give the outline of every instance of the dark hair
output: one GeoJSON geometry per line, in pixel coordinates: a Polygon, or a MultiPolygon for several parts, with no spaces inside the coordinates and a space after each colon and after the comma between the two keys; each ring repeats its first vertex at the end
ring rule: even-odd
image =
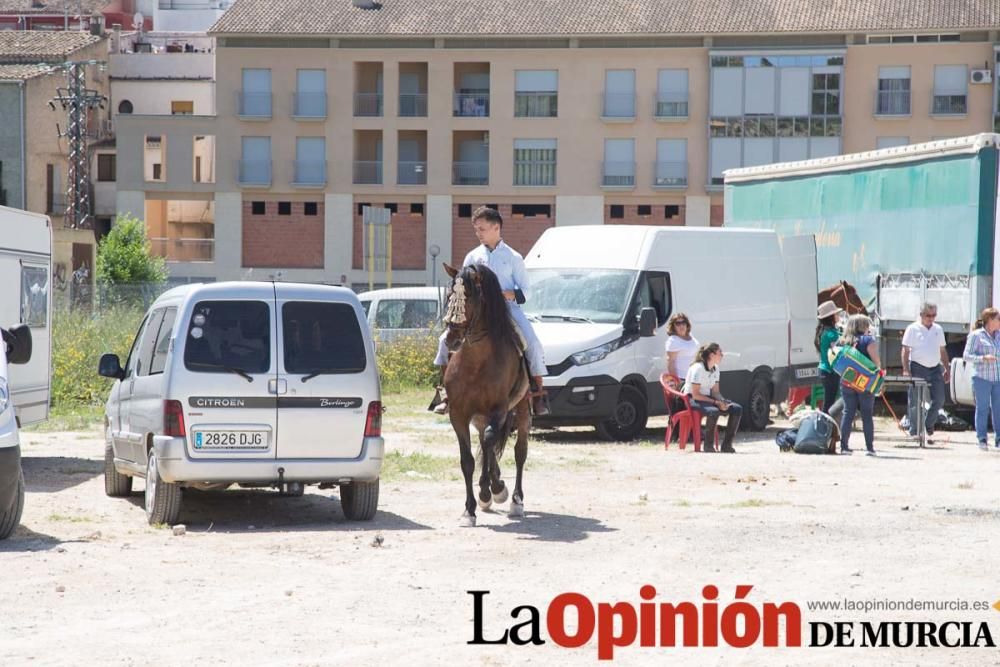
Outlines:
{"type": "Polygon", "coordinates": [[[691,323],[689,318],[682,312],[677,312],[670,317],[667,323],[668,331],[668,335],[677,335],[676,327],[678,324],[685,323],[688,325],[688,332],[690,335],[691,329],[691,323]]]}
{"type": "Polygon", "coordinates": [[[472,264],[462,270],[460,275],[468,291],[477,282],[479,286],[479,297],[482,309],[482,315],[487,333],[494,347],[499,347],[505,343],[518,348],[518,336],[508,312],[508,308],[499,282],[495,274],[488,266],[481,264],[472,264]]]}
{"type": "Polygon", "coordinates": [[[987,321],[1000,317],[1000,311],[992,307],[986,307],[980,314],[980,316],[975,323],[974,328],[984,328],[987,321]]]}
{"type": "Polygon", "coordinates": [[[695,359],[692,365],[700,362],[706,370],[711,370],[707,364],[709,356],[717,352],[721,351],[721,347],[719,343],[712,342],[700,347],[696,354],[695,359]]]}
{"type": "Polygon", "coordinates": [[[498,224],[502,229],[503,223],[503,218],[497,210],[486,206],[480,206],[472,214],[472,224],[481,219],[493,224],[498,224]]]}
{"type": "Polygon", "coordinates": [[[836,330],[837,315],[834,314],[820,320],[817,326],[815,334],[814,343],[816,350],[820,352],[821,346],[821,341],[822,335],[827,328],[836,330]]]}

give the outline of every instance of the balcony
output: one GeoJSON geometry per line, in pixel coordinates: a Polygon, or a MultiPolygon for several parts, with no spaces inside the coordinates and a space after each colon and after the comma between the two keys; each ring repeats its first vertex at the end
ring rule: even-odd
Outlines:
{"type": "Polygon", "coordinates": [[[379,185],[383,184],[382,161],[354,161],[353,166],[353,183],[361,185],[379,185]]]}
{"type": "Polygon", "coordinates": [[[325,93],[308,93],[303,92],[293,94],[293,118],[300,120],[324,120],[327,116],[327,97],[325,93]]]}
{"type": "Polygon", "coordinates": [[[657,120],[686,120],[688,117],[688,101],[686,93],[660,93],[654,101],[654,118],[657,120]]]}
{"type": "Polygon", "coordinates": [[[326,161],[320,160],[295,160],[293,163],[293,169],[294,177],[291,185],[296,187],[319,188],[325,187],[327,180],[326,172],[327,168],[326,161]]]}
{"type": "Polygon", "coordinates": [[[876,92],[874,115],[878,117],[904,117],[910,115],[911,94],[909,90],[892,91],[880,90],[876,92]]]}
{"type": "Polygon", "coordinates": [[[214,239],[194,238],[173,238],[158,237],[149,239],[152,255],[164,258],[167,262],[214,262],[214,239]]]}
{"type": "Polygon", "coordinates": [[[515,92],[515,117],[556,117],[558,112],[558,94],[554,92],[515,92]]]}
{"type": "Polygon", "coordinates": [[[633,188],[635,185],[635,162],[617,161],[603,161],[602,181],[601,186],[608,188],[633,188]]]}
{"type": "Polygon", "coordinates": [[[665,161],[654,163],[654,188],[687,188],[687,176],[688,166],[686,161],[665,161]]]}
{"type": "Polygon", "coordinates": [[[355,93],[354,98],[354,117],[379,117],[383,116],[383,98],[382,93],[355,93]]]}
{"type": "Polygon", "coordinates": [[[269,187],[272,181],[272,164],[270,160],[240,160],[238,164],[238,176],[237,180],[239,185],[246,186],[269,187]]]}
{"type": "Polygon", "coordinates": [[[518,186],[556,186],[556,160],[526,160],[524,161],[515,161],[514,168],[513,185],[518,186]]]}
{"type": "Polygon", "coordinates": [[[453,162],[453,185],[468,185],[477,186],[488,185],[489,181],[489,163],[486,161],[476,161],[472,162],[453,162]]]}
{"type": "Polygon", "coordinates": [[[490,94],[486,93],[478,93],[474,94],[466,93],[455,93],[454,100],[453,117],[486,117],[490,116],[489,107],[490,94]]]}
{"type": "Polygon", "coordinates": [[[635,120],[636,114],[636,94],[625,94],[605,93],[602,98],[602,112],[601,116],[602,120],[614,122],[625,122],[635,120]]]}
{"type": "Polygon", "coordinates": [[[427,117],[427,94],[400,94],[399,99],[399,117],[427,117]]]}
{"type": "Polygon", "coordinates": [[[935,91],[932,103],[931,116],[965,116],[967,113],[967,94],[964,92],[958,92],[952,93],[935,91]]]}
{"type": "Polygon", "coordinates": [[[244,120],[269,120],[272,116],[272,93],[250,92],[239,91],[237,94],[237,112],[239,117],[244,120]]]}
{"type": "Polygon", "coordinates": [[[400,185],[426,185],[426,179],[427,163],[424,161],[399,161],[397,165],[397,183],[400,185]]]}

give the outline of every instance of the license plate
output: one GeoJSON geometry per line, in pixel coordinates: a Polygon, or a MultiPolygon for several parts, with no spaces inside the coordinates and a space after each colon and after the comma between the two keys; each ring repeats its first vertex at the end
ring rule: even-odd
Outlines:
{"type": "Polygon", "coordinates": [[[795,377],[798,379],[813,378],[818,377],[819,373],[817,368],[807,368],[803,369],[795,369],[795,377]]]}
{"type": "Polygon", "coordinates": [[[267,431],[257,430],[259,431],[194,431],[193,436],[194,448],[198,450],[215,449],[267,449],[269,445],[267,431]]]}

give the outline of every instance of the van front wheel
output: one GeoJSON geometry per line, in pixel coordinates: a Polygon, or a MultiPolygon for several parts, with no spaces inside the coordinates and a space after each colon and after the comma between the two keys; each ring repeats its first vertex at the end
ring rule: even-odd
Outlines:
{"type": "Polygon", "coordinates": [[[368,521],[374,518],[377,510],[379,495],[379,479],[371,482],[353,482],[340,485],[340,496],[343,513],[348,520],[355,521],[368,521]]]}
{"type": "Polygon", "coordinates": [[[648,412],[646,400],[642,393],[634,387],[629,385],[623,385],[620,390],[618,399],[612,417],[597,424],[596,428],[598,436],[603,439],[611,441],[629,441],[634,439],[642,433],[646,426],[648,418],[648,412]]]}
{"type": "Polygon", "coordinates": [[[764,377],[755,377],[752,381],[744,417],[746,428],[752,431],[760,431],[765,429],[770,421],[770,410],[773,390],[771,385],[764,377]]]}

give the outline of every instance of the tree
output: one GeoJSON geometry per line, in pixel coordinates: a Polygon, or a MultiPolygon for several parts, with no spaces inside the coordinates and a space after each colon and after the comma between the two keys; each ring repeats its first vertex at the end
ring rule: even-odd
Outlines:
{"type": "Polygon", "coordinates": [[[161,283],[166,280],[167,274],[164,258],[152,256],[150,244],[146,235],[144,222],[130,215],[120,213],[108,234],[100,243],[97,250],[96,269],[96,278],[98,282],[107,285],[116,285],[142,283],[161,283]]]}

